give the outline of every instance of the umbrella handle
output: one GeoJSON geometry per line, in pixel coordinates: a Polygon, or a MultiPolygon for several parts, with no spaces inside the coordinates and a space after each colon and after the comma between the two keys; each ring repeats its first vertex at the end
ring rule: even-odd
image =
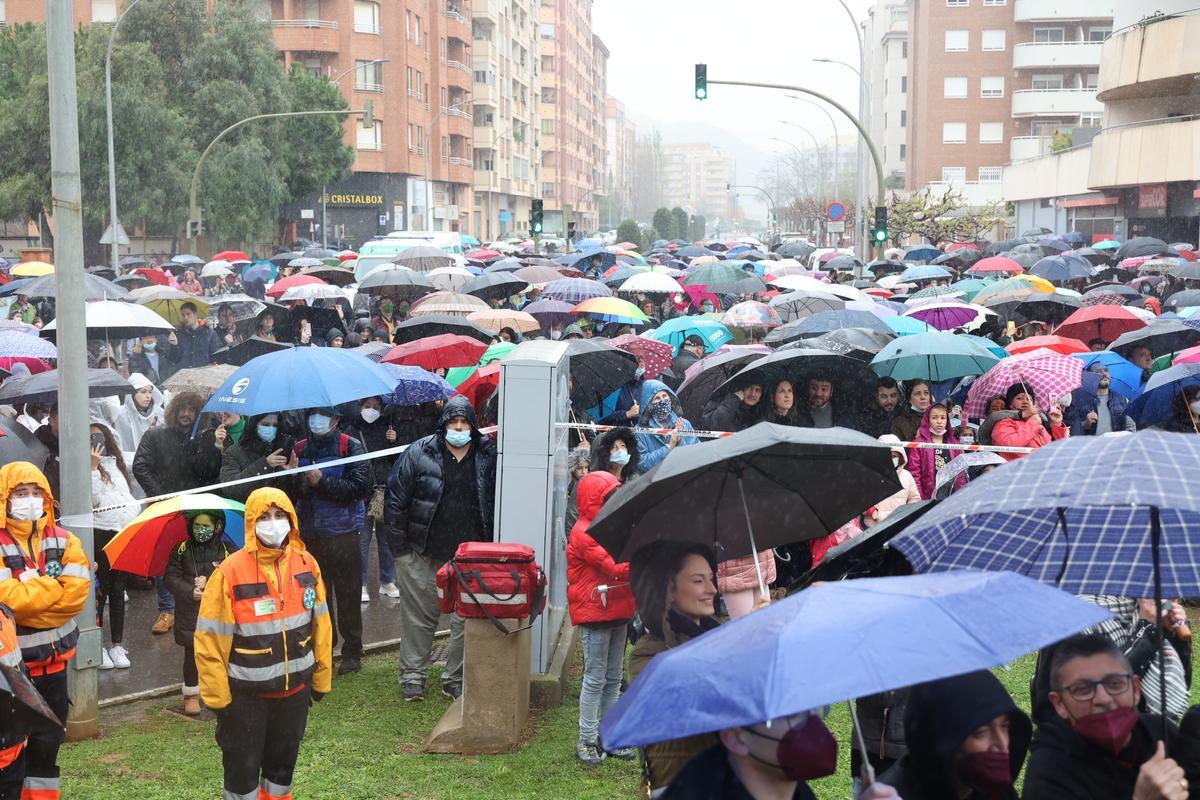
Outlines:
{"type": "Polygon", "coordinates": [[[758,553],[744,489],[742,475],[739,473],[737,478],[740,496],[749,535],[755,572],[760,591],[760,597],[770,597],[762,575],[761,566],[759,562],[758,553]]]}
{"type": "Polygon", "coordinates": [[[856,743],[859,748],[862,759],[863,779],[863,789],[867,788],[875,782],[876,777],[873,767],[870,762],[868,754],[857,715],[855,701],[850,698],[847,702],[853,723],[852,727],[854,732],[856,743]]]}

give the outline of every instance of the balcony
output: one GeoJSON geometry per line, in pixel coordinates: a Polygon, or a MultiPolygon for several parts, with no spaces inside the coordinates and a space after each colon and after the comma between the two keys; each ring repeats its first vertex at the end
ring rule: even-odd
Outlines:
{"type": "Polygon", "coordinates": [[[1026,90],[1019,90],[1012,93],[1012,113],[1014,117],[1053,116],[1068,116],[1086,113],[1103,113],[1103,104],[1097,99],[1095,89],[1086,89],[1026,90]]]}
{"type": "Polygon", "coordinates": [[[1192,13],[1184,16],[1166,17],[1144,24],[1131,26],[1117,32],[1105,43],[1102,56],[1103,68],[1100,73],[1099,95],[1104,102],[1133,98],[1163,97],[1190,94],[1193,90],[1195,76],[1200,73],[1200,52],[1193,46],[1200,33],[1200,14],[1192,13]]]}
{"type": "Polygon", "coordinates": [[[487,62],[487,66],[482,66],[479,68],[489,68],[494,69],[494,65],[498,59],[499,53],[497,46],[489,39],[475,39],[472,41],[471,54],[475,63],[479,64],[483,62],[487,62]]]}
{"type": "Polygon", "coordinates": [[[1044,136],[1021,136],[1010,138],[1010,162],[1017,162],[1050,154],[1052,137],[1044,136]]]}
{"type": "Polygon", "coordinates": [[[1013,65],[1015,69],[1030,68],[1051,68],[1096,67],[1100,64],[1102,44],[1090,42],[1056,42],[1052,43],[1020,43],[1013,47],[1013,65]]]}
{"type": "Polygon", "coordinates": [[[469,28],[471,24],[470,20],[465,16],[456,4],[446,3],[442,8],[442,14],[449,19],[469,28]]]}
{"type": "Polygon", "coordinates": [[[1200,178],[1200,119],[1194,116],[1147,121],[1103,129],[1092,142],[1088,186],[1098,189],[1177,181],[1195,181],[1200,178]]]}
{"type": "Polygon", "coordinates": [[[1111,0],[1015,0],[1014,11],[1014,21],[1019,22],[1064,21],[1070,20],[1111,19],[1114,15],[1115,3],[1111,0]]]}
{"type": "Polygon", "coordinates": [[[312,19],[277,19],[271,21],[273,39],[277,49],[286,52],[334,53],[339,52],[339,24],[335,21],[312,19]]]}
{"type": "Polygon", "coordinates": [[[496,86],[488,83],[476,82],[472,86],[472,97],[475,105],[497,106],[499,101],[499,93],[496,86]]]}

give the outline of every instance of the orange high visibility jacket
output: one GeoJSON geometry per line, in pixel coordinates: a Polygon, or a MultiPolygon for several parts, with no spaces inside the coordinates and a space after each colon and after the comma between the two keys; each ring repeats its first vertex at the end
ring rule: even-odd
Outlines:
{"type": "MultiPolygon", "coordinates": [[[[10,609],[0,604],[0,665],[20,670],[22,663],[21,652],[18,642],[15,622],[10,609]]],[[[23,749],[27,738],[23,732],[20,736],[8,735],[0,731],[0,770],[5,769],[15,761],[23,749]]]]}

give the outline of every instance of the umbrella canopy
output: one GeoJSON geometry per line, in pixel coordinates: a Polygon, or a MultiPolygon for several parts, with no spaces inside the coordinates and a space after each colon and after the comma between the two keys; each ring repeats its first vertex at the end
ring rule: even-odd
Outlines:
{"type": "Polygon", "coordinates": [[[953,278],[953,274],[941,266],[925,265],[911,266],[899,275],[900,282],[914,282],[930,280],[943,280],[953,278]]]}
{"type": "Polygon", "coordinates": [[[562,278],[563,274],[553,267],[542,265],[523,266],[513,272],[514,276],[526,282],[530,285],[544,285],[562,278]]]}
{"type": "MultiPolygon", "coordinates": [[[[231,346],[219,349],[213,353],[213,358],[217,364],[240,366],[259,356],[290,348],[293,344],[272,340],[257,336],[251,336],[231,346]]],[[[217,384],[213,384],[210,390],[214,390],[220,382],[218,379],[217,384]]]]}
{"type": "Polygon", "coordinates": [[[1146,383],[1141,393],[1128,407],[1127,414],[1135,420],[1140,428],[1161,424],[1170,420],[1175,416],[1174,405],[1186,387],[1200,386],[1200,363],[1181,363],[1154,373],[1146,383]]]}
{"type": "Polygon", "coordinates": [[[319,278],[327,283],[339,287],[344,287],[356,281],[354,270],[348,268],[323,264],[322,265],[305,268],[301,274],[319,278]]]}
{"type": "Polygon", "coordinates": [[[1196,306],[1200,306],[1200,289],[1179,291],[1167,298],[1163,305],[1164,310],[1178,310],[1184,308],[1196,306]]]}
{"type": "Polygon", "coordinates": [[[711,292],[722,294],[750,293],[766,291],[766,284],[755,273],[722,263],[714,263],[692,269],[687,276],[682,279],[681,284],[687,286],[704,286],[711,292]]]}
{"type": "Polygon", "coordinates": [[[196,368],[187,368],[179,370],[164,381],[162,388],[173,393],[194,392],[204,397],[209,397],[236,371],[237,367],[231,364],[219,364],[196,368]]]}
{"type": "Polygon", "coordinates": [[[660,374],[671,367],[673,358],[673,348],[668,344],[658,340],[632,334],[624,334],[607,340],[609,345],[641,357],[645,372],[643,377],[647,380],[657,379],[660,374]]]}
{"type": "Polygon", "coordinates": [[[601,405],[603,400],[633,378],[637,367],[637,358],[631,353],[617,348],[608,343],[584,339],[573,339],[566,342],[566,353],[569,359],[570,378],[573,385],[571,400],[576,407],[583,409],[601,405]]]}
{"type": "Polygon", "coordinates": [[[574,304],[552,299],[542,299],[524,306],[521,310],[535,318],[543,328],[549,330],[552,326],[569,324],[574,318],[573,312],[574,304]]]}
{"type": "Polygon", "coordinates": [[[1012,385],[1021,384],[1034,392],[1037,405],[1043,412],[1048,413],[1061,397],[1079,388],[1082,384],[1083,361],[1041,349],[1003,359],[971,384],[963,410],[967,417],[982,418],[986,415],[986,406],[991,397],[1005,394],[1012,385]]]}
{"type": "Polygon", "coordinates": [[[419,273],[409,268],[397,265],[383,265],[373,270],[358,284],[357,291],[364,294],[378,296],[388,296],[412,301],[438,290],[429,274],[419,273]]]}
{"type": "Polygon", "coordinates": [[[930,245],[921,245],[908,249],[902,258],[906,261],[928,261],[942,255],[942,251],[939,249],[930,245]]]}
{"type": "Polygon", "coordinates": [[[778,719],[842,701],[1010,663],[1025,654],[1111,618],[1111,613],[1096,605],[1018,575],[959,571],[947,574],[838,581],[812,587],[656,656],[601,722],[600,731],[605,748],[639,746],[778,719]],[[854,629],[847,628],[847,619],[856,620],[854,629]]]}
{"type": "Polygon", "coordinates": [[[200,277],[205,278],[220,278],[234,273],[229,262],[221,259],[215,259],[205,264],[200,273],[200,277]]]}
{"type": "MultiPolygon", "coordinates": [[[[1114,257],[1118,262],[1128,258],[1141,257],[1150,257],[1166,253],[1169,248],[1163,240],[1152,237],[1134,237],[1119,247],[1114,257]]],[[[1093,246],[1099,248],[1100,244],[1093,246]]]]}
{"type": "Polygon", "coordinates": [[[899,336],[906,336],[929,332],[937,329],[927,323],[912,317],[897,316],[888,318],[884,321],[884,325],[893,333],[899,336]]]}
{"type": "MultiPolygon", "coordinates": [[[[833,403],[841,404],[872,396],[878,383],[877,377],[865,363],[851,357],[811,348],[798,347],[779,350],[746,366],[714,391],[711,399],[716,400],[730,392],[754,383],[767,387],[784,380],[790,380],[794,387],[805,387],[810,378],[829,380],[833,386],[833,403]]],[[[804,391],[798,389],[797,394],[803,396],[804,391]]]]}
{"type": "MultiPolygon", "coordinates": [[[[106,300],[119,300],[128,297],[129,291],[118,284],[99,276],[85,273],[83,277],[83,285],[84,297],[85,301],[106,300]]],[[[7,294],[20,294],[32,297],[57,297],[57,278],[53,274],[42,277],[32,279],[20,286],[19,291],[3,292],[7,294]]]]}
{"type": "Polygon", "coordinates": [[[276,281],[265,293],[269,296],[277,299],[290,289],[297,286],[312,285],[326,285],[324,281],[314,276],[308,275],[297,274],[276,281]]]}
{"type": "Polygon", "coordinates": [[[700,338],[704,343],[706,352],[711,353],[732,340],[733,336],[724,325],[717,321],[701,317],[677,317],[665,322],[655,330],[649,333],[650,337],[671,344],[676,355],[686,339],[693,336],[700,338]]]}
{"type": "Polygon", "coordinates": [[[1089,371],[1096,364],[1101,364],[1109,371],[1112,391],[1131,399],[1135,398],[1142,392],[1142,369],[1119,355],[1110,351],[1100,351],[1084,354],[1077,354],[1073,356],[1082,360],[1085,371],[1089,371]]]}
{"type": "Polygon", "coordinates": [[[465,335],[489,344],[493,337],[492,333],[461,317],[442,314],[435,314],[410,319],[396,326],[393,336],[394,342],[398,344],[409,342],[444,333],[465,335]]]}
{"type": "Polygon", "coordinates": [[[541,297],[576,304],[592,298],[612,296],[613,292],[601,282],[580,278],[564,278],[548,283],[543,289],[541,297]]]}
{"type": "Polygon", "coordinates": [[[901,381],[919,379],[937,382],[951,379],[984,374],[1000,360],[997,356],[969,339],[944,332],[932,332],[900,337],[887,344],[871,361],[871,367],[880,377],[889,376],[901,381]]]}
{"type": "Polygon", "coordinates": [[[431,336],[397,345],[389,350],[381,359],[381,363],[415,366],[420,367],[431,372],[440,368],[445,369],[475,365],[487,349],[487,345],[472,337],[448,333],[431,336]]]}
{"type": "Polygon", "coordinates": [[[888,446],[864,434],[841,428],[820,430],[761,423],[732,436],[672,450],[660,464],[610,496],[588,531],[618,562],[629,561],[641,547],[661,539],[718,546],[718,560],[735,558],[789,543],[824,536],[899,488],[888,446]],[[831,484],[840,487],[838,492],[826,491],[831,484]]]}
{"type": "Polygon", "coordinates": [[[850,310],[845,310],[838,311],[822,311],[793,323],[797,332],[804,336],[816,336],[842,328],[864,328],[890,334],[892,330],[885,321],[873,314],[866,311],[850,310]]]}
{"type": "Polygon", "coordinates": [[[382,396],[383,403],[398,406],[410,406],[448,399],[457,392],[444,378],[420,367],[391,364],[381,364],[396,384],[393,392],[382,396]]]}
{"type": "Polygon", "coordinates": [[[1167,319],[1155,321],[1140,329],[1123,334],[1111,343],[1108,349],[1125,357],[1129,358],[1135,348],[1142,346],[1147,347],[1155,358],[1170,353],[1179,352],[1200,342],[1200,330],[1182,322],[1167,319]]]}
{"type": "Polygon", "coordinates": [[[486,330],[499,331],[503,328],[507,327],[521,333],[526,333],[541,329],[540,321],[526,312],[508,309],[494,309],[490,308],[475,311],[466,316],[468,320],[478,325],[486,330]]]}
{"type": "Polygon", "coordinates": [[[981,307],[965,303],[943,301],[918,305],[904,312],[903,316],[918,320],[940,331],[946,331],[969,325],[977,321],[983,313],[991,313],[981,307]]]}
{"type": "Polygon", "coordinates": [[[1007,275],[1024,273],[1024,267],[1019,263],[1011,258],[1000,256],[990,256],[977,261],[966,271],[972,274],[1002,274],[1007,275]]]}
{"type": "MultiPolygon", "coordinates": [[[[892,573],[888,568],[889,563],[903,562],[899,555],[884,545],[935,506],[935,501],[925,500],[903,504],[883,520],[858,535],[839,544],[826,552],[819,565],[805,573],[788,587],[788,594],[792,595],[817,583],[872,577],[892,573]]],[[[908,569],[901,564],[902,574],[908,569]]]]}
{"type": "Polygon", "coordinates": [[[1086,342],[1098,338],[1111,343],[1122,335],[1146,327],[1146,323],[1125,307],[1120,305],[1100,304],[1083,307],[1074,312],[1055,328],[1055,335],[1071,337],[1086,342]]]}
{"type": "Polygon", "coordinates": [[[782,322],[787,323],[802,319],[824,311],[839,311],[845,308],[846,300],[830,293],[818,290],[805,290],[801,291],[792,291],[772,297],[769,304],[779,315],[782,322]]]}
{"type": "Polygon", "coordinates": [[[221,384],[203,408],[205,412],[225,411],[250,416],[263,413],[337,405],[373,396],[385,396],[394,389],[392,375],[382,366],[341,348],[321,347],[297,347],[255,358],[240,368],[221,384]]]}
{"type": "Polygon", "coordinates": [[[1031,337],[1010,343],[1005,349],[1013,355],[1043,348],[1064,355],[1070,355],[1090,352],[1089,346],[1077,339],[1056,335],[1044,335],[1031,337]]]}
{"type": "MultiPolygon", "coordinates": [[[[89,302],[84,305],[85,321],[89,339],[103,339],[116,340],[134,338],[148,335],[169,334],[174,330],[175,326],[151,309],[132,303],[111,300],[89,302]]],[[[42,328],[42,336],[52,340],[56,337],[56,319],[42,328]]]]}
{"type": "Polygon", "coordinates": [[[57,358],[57,349],[54,344],[37,336],[15,330],[1,330],[0,335],[0,357],[7,358],[27,358],[50,359],[57,358]]]}
{"type": "Polygon", "coordinates": [[[731,346],[706,356],[687,370],[685,379],[676,392],[683,407],[683,418],[691,420],[699,420],[703,418],[705,409],[715,389],[748,364],[769,355],[770,350],[761,346],[731,346]]]}
{"type": "Polygon", "coordinates": [[[240,320],[255,317],[266,308],[266,304],[246,294],[235,293],[214,296],[207,298],[210,308],[210,315],[219,312],[222,307],[230,307],[236,319],[240,320]]]}
{"type": "Polygon", "coordinates": [[[410,319],[414,319],[434,315],[444,315],[465,317],[475,311],[487,310],[491,307],[483,300],[473,295],[438,291],[425,296],[411,306],[409,314],[410,319]]]}
{"type": "Polygon", "coordinates": [[[862,269],[865,265],[861,260],[852,255],[840,254],[825,262],[825,269],[836,271],[857,271],[862,269]]]}
{"type": "Polygon", "coordinates": [[[176,327],[182,326],[181,308],[186,302],[194,305],[199,316],[207,316],[210,312],[210,304],[203,299],[171,287],[159,286],[151,286],[133,290],[128,293],[129,300],[151,310],[176,327]]]}
{"type": "Polygon", "coordinates": [[[230,552],[244,546],[244,504],[214,494],[199,493],[183,495],[157,502],[146,508],[103,547],[112,568],[144,577],[157,577],[163,575],[171,553],[189,538],[189,515],[204,512],[224,518],[223,538],[230,552]]]}
{"type": "Polygon", "coordinates": [[[393,263],[398,264],[419,272],[429,272],[436,269],[454,266],[456,262],[453,256],[435,247],[420,245],[403,250],[393,259],[393,263]]]}
{"type": "Polygon", "coordinates": [[[578,304],[573,310],[576,315],[584,316],[601,321],[635,325],[649,322],[649,318],[636,306],[629,302],[615,297],[595,297],[578,304]]]}
{"type": "Polygon", "coordinates": [[[634,275],[622,282],[617,290],[618,294],[683,294],[684,289],[675,279],[665,274],[654,272],[642,272],[634,275]]]}
{"type": "Polygon", "coordinates": [[[729,308],[722,317],[722,324],[730,328],[775,328],[782,324],[779,314],[771,307],[766,304],[755,301],[744,301],[729,308]]]}
{"type": "Polygon", "coordinates": [[[294,301],[303,301],[310,304],[312,300],[324,299],[332,299],[345,298],[345,293],[337,286],[325,284],[311,284],[290,287],[277,298],[280,303],[288,303],[294,301]]]}
{"type": "Polygon", "coordinates": [[[806,338],[783,346],[780,350],[797,349],[814,349],[845,356],[868,363],[889,343],[893,340],[892,336],[878,331],[859,328],[843,328],[815,337],[806,338]]]}
{"type": "Polygon", "coordinates": [[[13,266],[9,271],[10,275],[16,277],[40,277],[52,275],[55,271],[55,267],[51,264],[39,261],[30,261],[26,262],[21,262],[13,266]]]}
{"type": "Polygon", "coordinates": [[[528,288],[529,284],[506,270],[496,272],[486,272],[467,282],[459,291],[463,294],[471,295],[487,300],[507,298],[518,294],[528,288]]]}
{"type": "Polygon", "coordinates": [[[430,282],[438,289],[455,292],[460,291],[462,286],[475,277],[475,273],[462,267],[453,266],[434,269],[424,273],[430,282]]]}
{"type": "Polygon", "coordinates": [[[47,447],[30,431],[22,424],[7,415],[0,414],[0,462],[27,461],[36,465],[45,464],[49,454],[47,447]]]}
{"type": "Polygon", "coordinates": [[[1055,255],[1040,259],[1030,270],[1031,274],[1055,282],[1063,282],[1081,278],[1090,278],[1093,272],[1092,265],[1084,258],[1067,255],[1055,255]]]}
{"type": "MultiPolygon", "coordinates": [[[[58,401],[58,377],[57,370],[48,370],[26,377],[8,379],[0,388],[0,403],[15,405],[22,403],[39,403],[52,404],[58,401]]],[[[110,369],[88,369],[87,374],[88,398],[95,398],[131,394],[134,390],[129,381],[110,369]]]]}

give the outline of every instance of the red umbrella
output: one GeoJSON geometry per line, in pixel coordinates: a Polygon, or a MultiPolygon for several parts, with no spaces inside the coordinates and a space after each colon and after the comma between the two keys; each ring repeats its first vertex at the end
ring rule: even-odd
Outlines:
{"type": "Polygon", "coordinates": [[[338,254],[338,258],[339,262],[344,262],[350,260],[354,260],[358,258],[358,254],[353,251],[344,251],[338,254]]]}
{"type": "Polygon", "coordinates": [[[289,289],[300,286],[313,285],[327,285],[325,281],[311,275],[296,274],[277,281],[265,294],[277,299],[285,292],[289,289]]]}
{"type": "Polygon", "coordinates": [[[470,260],[481,261],[495,260],[501,258],[502,254],[496,251],[484,248],[478,248],[467,251],[464,255],[465,258],[470,260]]]}
{"type": "Polygon", "coordinates": [[[693,304],[698,308],[705,299],[709,300],[712,304],[714,309],[720,309],[720,302],[716,295],[708,291],[706,286],[696,285],[694,286],[684,286],[683,288],[690,298],[693,304]]]}
{"type": "Polygon", "coordinates": [[[483,407],[498,387],[500,376],[501,362],[497,361],[480,368],[456,388],[458,392],[468,398],[478,414],[482,414],[483,407]]]}
{"type": "Polygon", "coordinates": [[[474,338],[455,334],[441,334],[415,340],[394,347],[383,356],[380,362],[401,365],[418,366],[431,372],[441,368],[449,369],[453,367],[471,366],[477,363],[488,346],[474,338]]]}
{"type": "Polygon", "coordinates": [[[1090,352],[1090,348],[1085,344],[1077,339],[1054,335],[1033,336],[1019,341],[1015,341],[1004,348],[1012,355],[1041,348],[1045,348],[1064,355],[1090,352]]]}
{"type": "Polygon", "coordinates": [[[830,251],[819,256],[818,261],[823,264],[839,256],[844,254],[837,251],[830,251]]]}
{"type": "Polygon", "coordinates": [[[1146,322],[1122,305],[1100,304],[1081,308],[1074,312],[1061,323],[1054,331],[1056,335],[1070,337],[1086,342],[1096,338],[1102,339],[1107,343],[1115,340],[1124,333],[1146,327],[1146,322]]]}
{"type": "Polygon", "coordinates": [[[228,250],[217,253],[213,256],[211,260],[241,261],[250,261],[250,257],[243,251],[233,250],[228,250]]]}
{"type": "Polygon", "coordinates": [[[134,270],[134,274],[140,275],[154,284],[162,286],[170,286],[170,280],[166,274],[160,269],[154,268],[139,268],[134,270]]]}
{"type": "Polygon", "coordinates": [[[988,273],[1002,273],[1019,274],[1024,272],[1024,267],[1013,259],[1001,256],[994,256],[982,259],[969,267],[966,271],[973,274],[988,273]]]}
{"type": "Polygon", "coordinates": [[[637,250],[639,246],[636,244],[627,241],[616,244],[618,245],[615,246],[621,249],[633,250],[637,250]]]}
{"type": "Polygon", "coordinates": [[[1197,253],[1193,251],[1184,249],[1177,249],[1178,256],[1186,261],[1193,262],[1197,261],[1197,253]]]}
{"type": "Polygon", "coordinates": [[[650,380],[655,379],[665,370],[671,366],[673,358],[673,347],[668,343],[631,334],[624,334],[608,340],[608,344],[631,353],[641,356],[645,369],[644,378],[650,380]]]}

